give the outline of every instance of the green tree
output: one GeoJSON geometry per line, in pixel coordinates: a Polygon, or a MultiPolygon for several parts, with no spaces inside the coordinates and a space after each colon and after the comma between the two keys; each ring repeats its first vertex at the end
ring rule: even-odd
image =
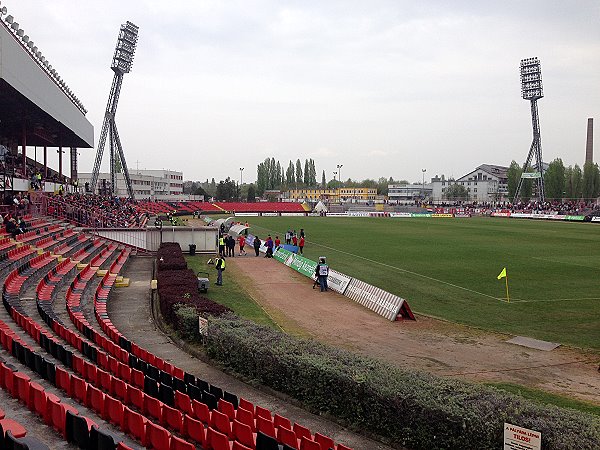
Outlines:
{"type": "Polygon", "coordinates": [[[293,162],[290,159],[288,167],[286,171],[286,182],[288,186],[292,186],[295,182],[296,181],[295,176],[295,170],[293,162]]]}
{"type": "Polygon", "coordinates": [[[600,173],[598,165],[591,162],[584,163],[582,189],[582,194],[584,199],[588,200],[597,198],[600,191],[600,173]]]}
{"type": "Polygon", "coordinates": [[[322,173],[321,187],[324,189],[327,185],[326,179],[325,170],[323,170],[322,173]]]}
{"type": "Polygon", "coordinates": [[[302,168],[301,164],[300,159],[297,159],[296,164],[296,176],[295,174],[296,182],[298,183],[302,183],[303,179],[303,175],[302,168]]]}
{"type": "Polygon", "coordinates": [[[202,195],[206,197],[207,196],[207,192],[199,185],[192,191],[191,190],[192,195],[202,195]]]}
{"type": "Polygon", "coordinates": [[[510,165],[507,172],[508,196],[511,201],[514,199],[516,191],[522,172],[521,168],[517,162],[513,160],[510,165]]]}
{"type": "Polygon", "coordinates": [[[465,186],[455,183],[446,187],[443,197],[448,200],[459,201],[469,201],[469,192],[465,186]]]}
{"type": "Polygon", "coordinates": [[[229,201],[234,200],[238,198],[238,189],[235,182],[228,177],[224,181],[220,181],[216,188],[216,195],[217,200],[225,201],[229,201]]]}
{"type": "Polygon", "coordinates": [[[256,193],[256,189],[253,183],[248,186],[247,198],[247,202],[251,202],[249,203],[255,202],[256,193]]]}
{"type": "Polygon", "coordinates": [[[303,181],[306,186],[310,186],[310,173],[309,160],[307,159],[305,159],[303,181]]]}
{"type": "Polygon", "coordinates": [[[561,159],[557,158],[551,162],[544,174],[545,194],[546,198],[550,200],[560,200],[564,197],[565,187],[565,168],[561,159]]]}

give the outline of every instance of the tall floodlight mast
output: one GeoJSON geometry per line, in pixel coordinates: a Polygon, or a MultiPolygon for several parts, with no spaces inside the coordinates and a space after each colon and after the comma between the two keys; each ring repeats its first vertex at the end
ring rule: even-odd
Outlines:
{"type": "Polygon", "coordinates": [[[115,167],[118,158],[123,173],[129,197],[134,199],[134,193],[129,173],[115,121],[115,116],[124,74],[130,72],[137,44],[139,28],[128,20],[126,24],[121,25],[111,68],[114,72],[114,76],[105,113],[103,124],[99,140],[96,157],[91,180],[91,191],[95,193],[106,140],[108,135],[110,152],[110,192],[114,195],[116,187],[116,172],[115,167]]]}
{"type": "Polygon", "coordinates": [[[545,198],[543,172],[541,137],[537,104],[537,100],[543,97],[543,89],[540,62],[537,57],[521,60],[520,67],[521,89],[523,99],[530,101],[533,132],[533,139],[528,156],[522,170],[522,173],[514,196],[513,203],[517,203],[521,191],[524,179],[535,179],[538,197],[540,202],[544,202],[545,198]],[[528,172],[531,166],[531,162],[535,156],[536,166],[534,172],[528,172]]]}

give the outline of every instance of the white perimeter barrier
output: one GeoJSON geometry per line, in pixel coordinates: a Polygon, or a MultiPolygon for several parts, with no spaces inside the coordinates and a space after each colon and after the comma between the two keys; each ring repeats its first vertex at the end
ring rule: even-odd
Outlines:
{"type": "Polygon", "coordinates": [[[376,287],[356,279],[352,279],[349,284],[344,295],[377,313],[391,321],[395,321],[399,316],[410,319],[416,320],[406,301],[402,298],[376,287]]]}

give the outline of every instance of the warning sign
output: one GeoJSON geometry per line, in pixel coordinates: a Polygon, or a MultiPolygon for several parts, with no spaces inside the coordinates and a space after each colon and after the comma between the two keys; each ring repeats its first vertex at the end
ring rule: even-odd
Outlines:
{"type": "Polygon", "coordinates": [[[508,423],[504,423],[504,450],[541,450],[541,433],[536,431],[514,425],[508,423]]]}

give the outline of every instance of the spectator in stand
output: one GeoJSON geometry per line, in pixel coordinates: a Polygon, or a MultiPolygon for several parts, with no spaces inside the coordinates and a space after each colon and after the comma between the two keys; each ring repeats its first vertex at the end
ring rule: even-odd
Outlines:
{"type": "Polygon", "coordinates": [[[301,235],[298,245],[299,245],[299,250],[300,254],[303,254],[303,248],[305,243],[305,239],[304,236],[301,235]]]}
{"type": "Polygon", "coordinates": [[[261,242],[258,236],[255,236],[254,238],[253,245],[255,252],[255,256],[258,257],[259,255],[260,248],[261,244],[261,242]]]}
{"type": "Polygon", "coordinates": [[[240,235],[238,238],[240,252],[239,253],[240,257],[243,253],[243,255],[246,255],[246,252],[244,248],[245,246],[245,237],[244,235],[240,235]]]}
{"type": "Polygon", "coordinates": [[[265,243],[265,244],[267,248],[265,256],[265,258],[272,258],[273,256],[273,251],[274,243],[270,235],[268,235],[267,239],[265,243]]]}

